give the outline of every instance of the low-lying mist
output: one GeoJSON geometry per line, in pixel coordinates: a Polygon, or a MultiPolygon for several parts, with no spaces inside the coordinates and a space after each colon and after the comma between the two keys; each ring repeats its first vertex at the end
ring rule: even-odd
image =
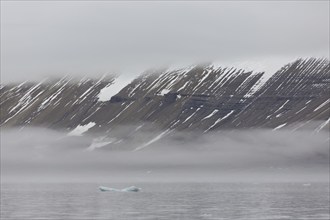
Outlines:
{"type": "Polygon", "coordinates": [[[1,182],[91,182],[95,183],[112,182],[174,182],[179,181],[202,182],[218,181],[229,182],[252,182],[267,181],[271,182],[294,181],[314,182],[319,181],[329,181],[329,134],[325,132],[300,131],[244,130],[213,132],[207,134],[172,132],[156,141],[149,141],[155,134],[140,132],[132,136],[129,143],[136,143],[138,149],[128,147],[125,140],[117,141],[115,151],[111,144],[90,150],[91,143],[95,140],[98,135],[74,136],[68,136],[66,132],[55,131],[41,128],[7,129],[1,128],[1,182]],[[148,143],[139,147],[143,143],[148,143]]]}

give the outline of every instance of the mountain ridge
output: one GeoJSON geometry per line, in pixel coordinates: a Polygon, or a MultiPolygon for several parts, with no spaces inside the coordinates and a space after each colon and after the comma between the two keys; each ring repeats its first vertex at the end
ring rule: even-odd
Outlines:
{"type": "Polygon", "coordinates": [[[281,128],[296,129],[312,126],[314,130],[326,130],[329,125],[329,94],[330,88],[329,59],[322,59],[311,58],[297,60],[284,66],[264,82],[262,82],[263,72],[246,71],[241,69],[217,67],[211,64],[200,65],[174,70],[149,70],[133,80],[116,93],[111,95],[107,101],[100,101],[100,93],[116,83],[116,78],[112,74],[99,79],[92,79],[84,78],[78,81],[66,78],[46,82],[3,85],[1,89],[1,127],[34,126],[72,131],[79,126],[94,123],[87,133],[92,132],[106,133],[119,126],[136,125],[136,128],[145,124],[153,124],[162,130],[197,131],[207,132],[217,130],[256,128],[283,129],[281,128]]]}

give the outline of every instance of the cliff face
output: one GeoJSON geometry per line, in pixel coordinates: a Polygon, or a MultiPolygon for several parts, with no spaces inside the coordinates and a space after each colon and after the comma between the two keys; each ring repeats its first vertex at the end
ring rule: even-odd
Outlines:
{"type": "Polygon", "coordinates": [[[24,83],[17,85],[6,85],[1,88],[1,126],[22,126],[29,125],[56,128],[70,128],[83,122],[96,108],[102,104],[97,102],[97,96],[102,88],[113,82],[114,78],[109,77],[97,81],[89,79],[82,79],[79,82],[65,78],[58,80],[53,80],[41,82],[37,84],[31,83],[24,83]]]}
{"type": "Polygon", "coordinates": [[[90,124],[89,132],[101,132],[105,133],[119,126],[134,125],[136,129],[152,124],[163,130],[193,130],[205,132],[222,129],[263,128],[270,128],[274,129],[287,128],[294,129],[308,127],[318,130],[327,129],[329,122],[330,73],[328,60],[311,58],[306,60],[298,60],[283,67],[264,83],[260,83],[263,73],[257,73],[231,68],[222,68],[211,65],[197,66],[176,70],[150,71],[141,75],[115,94],[109,94],[108,100],[100,99],[100,94],[111,88],[116,81],[114,76],[104,77],[98,80],[84,79],[78,81],[66,78],[38,83],[25,83],[18,85],[1,85],[1,118],[0,122],[2,127],[24,126],[28,125],[51,128],[72,130],[78,126],[90,124]]]}

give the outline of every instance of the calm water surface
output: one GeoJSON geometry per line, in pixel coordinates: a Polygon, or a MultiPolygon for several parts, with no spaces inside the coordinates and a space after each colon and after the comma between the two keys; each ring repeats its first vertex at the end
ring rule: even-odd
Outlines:
{"type": "Polygon", "coordinates": [[[309,185],[298,183],[276,183],[272,184],[228,183],[163,183],[159,184],[153,183],[133,184],[129,183],[123,184],[101,184],[106,186],[122,188],[133,185],[143,188],[142,192],[134,193],[106,192],[99,192],[97,184],[52,184],[1,184],[1,219],[29,220],[36,219],[64,219],[68,220],[75,219],[151,219],[239,219],[245,220],[272,219],[309,219],[313,220],[322,219],[329,219],[329,183],[313,183],[309,185]]]}

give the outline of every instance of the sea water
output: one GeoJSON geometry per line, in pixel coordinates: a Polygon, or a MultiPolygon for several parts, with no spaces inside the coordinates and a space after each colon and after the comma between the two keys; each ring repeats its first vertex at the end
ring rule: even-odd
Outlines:
{"type": "Polygon", "coordinates": [[[245,220],[274,219],[309,219],[313,220],[324,219],[329,219],[329,183],[196,183],[72,183],[16,184],[2,183],[1,188],[1,219],[7,220],[60,219],[72,220],[93,219],[179,219],[240,219],[245,220]],[[132,185],[142,188],[142,192],[102,192],[98,190],[99,185],[122,188],[132,185]]]}

